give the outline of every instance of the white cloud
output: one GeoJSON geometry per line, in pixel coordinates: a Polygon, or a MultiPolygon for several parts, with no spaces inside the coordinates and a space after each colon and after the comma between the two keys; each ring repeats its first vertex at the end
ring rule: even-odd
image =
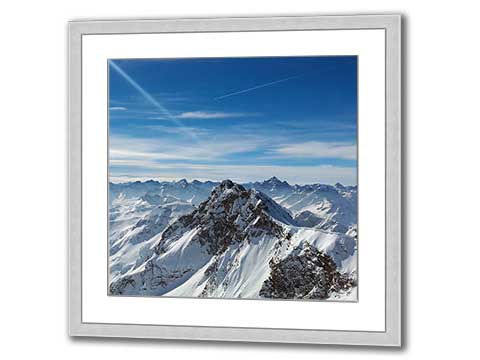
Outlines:
{"type": "Polygon", "coordinates": [[[110,107],[109,110],[114,111],[123,111],[128,110],[128,108],[121,106],[112,106],[114,107],[110,107]]]}
{"type": "MultiPolygon", "coordinates": [[[[230,154],[234,154],[254,151],[271,143],[272,139],[266,139],[262,136],[232,134],[219,138],[205,137],[204,141],[178,143],[172,138],[161,139],[114,136],[110,138],[110,172],[113,181],[120,181],[127,178],[134,180],[156,179],[161,180],[177,180],[182,178],[220,181],[228,178],[238,182],[260,181],[276,176],[293,184],[318,183],[332,184],[340,182],[346,185],[356,184],[357,167],[325,165],[307,166],[295,166],[291,164],[275,165],[260,165],[253,162],[234,165],[227,161],[230,154]]],[[[356,146],[351,144],[337,143],[305,142],[300,144],[284,145],[276,148],[273,152],[272,158],[322,157],[352,159],[356,159],[356,146]]]]}
{"type": "Polygon", "coordinates": [[[158,152],[143,152],[127,150],[117,149],[110,149],[109,154],[110,158],[114,161],[125,161],[137,159],[167,160],[192,160],[192,157],[182,156],[178,154],[173,154],[158,152]]]}
{"type": "Polygon", "coordinates": [[[329,142],[318,142],[312,141],[303,143],[284,145],[273,150],[275,155],[280,155],[284,157],[289,157],[294,158],[299,157],[306,158],[333,158],[353,160],[357,159],[357,146],[353,144],[329,142]]]}
{"type": "Polygon", "coordinates": [[[258,137],[243,137],[239,142],[237,137],[233,138],[223,137],[222,139],[213,141],[212,139],[207,137],[204,141],[179,143],[172,140],[162,139],[162,140],[143,138],[134,138],[118,136],[111,136],[110,141],[110,158],[117,160],[141,159],[160,160],[194,160],[207,161],[215,159],[220,159],[230,154],[240,153],[254,151],[262,145],[264,140],[258,137]]]}
{"type": "Polygon", "coordinates": [[[180,119],[217,119],[226,118],[243,117],[249,115],[245,113],[225,112],[219,112],[199,111],[193,111],[189,112],[184,112],[180,114],[172,116],[175,118],[180,119]]]}
{"type": "MultiPolygon", "coordinates": [[[[192,119],[196,120],[213,119],[223,119],[230,118],[243,117],[251,114],[231,112],[226,112],[204,111],[189,111],[174,115],[170,116],[175,119],[192,119]]],[[[157,120],[162,120],[166,118],[162,116],[156,116],[154,117],[150,117],[150,119],[157,120]]]]}

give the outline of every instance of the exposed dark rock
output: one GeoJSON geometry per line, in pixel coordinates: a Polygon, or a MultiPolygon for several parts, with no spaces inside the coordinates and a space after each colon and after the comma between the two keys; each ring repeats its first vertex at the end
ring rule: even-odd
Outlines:
{"type": "Polygon", "coordinates": [[[135,287],[135,281],[133,278],[129,277],[124,277],[118,281],[111,283],[109,289],[111,294],[114,295],[122,295],[124,291],[128,286],[135,287]]]}
{"type": "Polygon", "coordinates": [[[162,239],[155,248],[156,254],[161,254],[164,250],[162,246],[164,240],[176,235],[195,228],[199,228],[195,238],[201,245],[205,246],[208,253],[213,255],[224,252],[231,244],[236,243],[266,234],[281,237],[285,236],[283,227],[275,222],[269,214],[274,211],[293,222],[291,216],[284,210],[277,209],[278,205],[270,202],[269,198],[253,189],[247,190],[242,186],[234,183],[229,180],[225,180],[214,189],[210,197],[199,205],[198,209],[187,215],[181,217],[163,232],[162,239]]]}
{"type": "Polygon", "coordinates": [[[270,262],[271,271],[270,276],[264,283],[260,291],[260,296],[267,298],[292,299],[327,299],[333,292],[346,291],[355,285],[353,280],[346,275],[338,273],[335,263],[331,257],[309,245],[305,244],[303,248],[298,249],[283,260],[270,262]]]}
{"type": "MultiPolygon", "coordinates": [[[[148,261],[145,266],[145,270],[141,274],[141,281],[139,281],[142,291],[154,289],[158,287],[165,287],[171,282],[180,278],[192,270],[189,268],[178,270],[173,270],[155,265],[152,261],[148,261]]],[[[110,284],[110,293],[113,295],[122,295],[129,286],[135,287],[136,283],[132,276],[128,276],[110,284]]]]}

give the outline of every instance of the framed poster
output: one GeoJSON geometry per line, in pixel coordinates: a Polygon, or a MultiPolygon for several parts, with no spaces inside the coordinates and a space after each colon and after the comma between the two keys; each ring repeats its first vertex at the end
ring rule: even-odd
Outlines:
{"type": "Polygon", "coordinates": [[[82,21],[70,23],[70,215],[70,335],[210,340],[401,346],[401,226],[400,17],[395,15],[255,18],[182,19],[129,21],[82,21]]]}

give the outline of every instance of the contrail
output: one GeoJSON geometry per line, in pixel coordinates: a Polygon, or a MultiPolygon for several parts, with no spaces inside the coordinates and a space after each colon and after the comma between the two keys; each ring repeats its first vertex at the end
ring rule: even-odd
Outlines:
{"type": "Polygon", "coordinates": [[[143,88],[121,68],[111,60],[109,60],[109,63],[112,67],[115,70],[131,85],[153,105],[169,120],[173,121],[180,129],[198,143],[199,141],[198,137],[192,132],[186,129],[183,124],[170,113],[170,111],[161,104],[143,88]]]}
{"type": "Polygon", "coordinates": [[[295,75],[297,76],[293,76],[282,79],[267,83],[259,85],[249,88],[231,93],[217,97],[214,98],[214,100],[218,100],[226,98],[232,96],[248,92],[257,89],[265,87],[272,85],[290,80],[296,78],[303,76],[301,75],[295,75]]]}

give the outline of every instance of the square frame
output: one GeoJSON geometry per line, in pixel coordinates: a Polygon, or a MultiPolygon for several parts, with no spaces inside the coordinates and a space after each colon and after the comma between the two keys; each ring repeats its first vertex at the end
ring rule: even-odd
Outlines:
{"type": "Polygon", "coordinates": [[[69,335],[74,336],[92,336],[225,341],[361,345],[380,346],[401,346],[401,126],[400,71],[401,67],[400,42],[401,17],[397,15],[363,15],[353,16],[275,17],[147,20],[109,21],[74,21],[69,23],[69,218],[69,335]],[[196,326],[148,325],[92,323],[82,323],[82,274],[81,270],[82,238],[82,76],[81,62],[83,35],[100,34],[122,34],[216,32],[264,31],[341,30],[384,29],[386,36],[385,110],[386,132],[386,240],[385,276],[386,280],[386,330],[382,332],[371,331],[278,329],[196,326]]]}

